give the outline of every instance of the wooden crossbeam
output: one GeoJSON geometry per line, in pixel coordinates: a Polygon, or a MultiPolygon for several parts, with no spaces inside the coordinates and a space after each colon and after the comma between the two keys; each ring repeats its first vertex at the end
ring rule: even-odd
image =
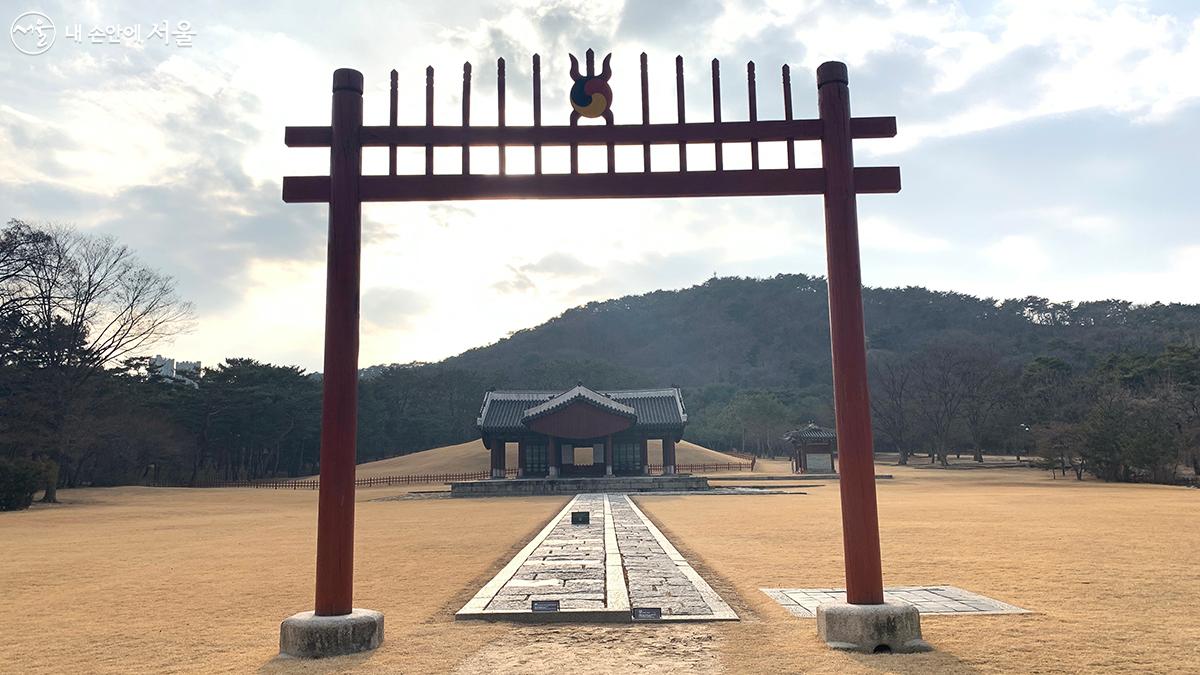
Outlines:
{"type": "MultiPolygon", "coordinates": [[[[364,176],[360,178],[359,194],[363,202],[517,199],[716,197],[823,194],[826,183],[824,170],[819,168],[779,169],[630,173],[498,175],[434,175],[364,176]]],[[[330,181],[326,176],[284,177],[283,196],[287,203],[323,203],[329,201],[330,181]]],[[[901,189],[899,167],[860,167],[854,169],[855,192],[860,194],[895,193],[901,189]]]]}
{"type": "MultiPolygon", "coordinates": [[[[803,140],[813,141],[822,139],[822,122],[818,119],[800,119],[745,122],[708,122],[579,126],[363,126],[359,135],[362,147],[404,147],[513,146],[626,145],[803,140]]],[[[294,126],[285,128],[285,144],[289,147],[330,147],[332,134],[329,126],[294,126]]],[[[860,117],[851,119],[851,134],[854,139],[889,138],[896,136],[895,117],[860,117]]]]}

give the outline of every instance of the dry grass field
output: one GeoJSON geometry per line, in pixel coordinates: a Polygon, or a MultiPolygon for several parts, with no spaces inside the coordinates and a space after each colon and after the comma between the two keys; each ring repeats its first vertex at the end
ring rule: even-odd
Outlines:
{"type": "MultiPolygon", "coordinates": [[[[472,472],[488,471],[489,467],[489,453],[480,439],[465,443],[362,464],[356,469],[359,478],[380,476],[472,472]]],[[[677,444],[676,461],[680,464],[725,463],[743,461],[736,457],[708,449],[685,440],[677,444]]],[[[662,464],[661,441],[650,441],[649,446],[649,463],[662,464]]],[[[517,467],[517,444],[507,444],[506,467],[517,467]]],[[[582,449],[577,449],[577,462],[591,462],[590,453],[582,449]]]]}
{"type": "Polygon", "coordinates": [[[385,488],[358,492],[357,604],[386,613],[386,643],[375,653],[314,662],[277,658],[278,621],[311,605],[315,492],[125,488],[63,491],[64,505],[0,514],[0,671],[7,673],[332,672],[729,672],[996,672],[1200,672],[1200,490],[1053,480],[1046,474],[1030,470],[932,471],[879,466],[897,478],[879,484],[887,584],[951,584],[1033,610],[1029,615],[924,618],[925,636],[938,650],[927,655],[855,656],[828,651],[816,640],[814,623],[795,619],[757,590],[761,587],[827,587],[841,582],[837,483],[816,483],[803,495],[641,497],[638,502],[744,618],[741,622],[717,625],[532,626],[452,621],[455,611],[565,502],[565,498],[372,501],[399,491],[385,488]]]}

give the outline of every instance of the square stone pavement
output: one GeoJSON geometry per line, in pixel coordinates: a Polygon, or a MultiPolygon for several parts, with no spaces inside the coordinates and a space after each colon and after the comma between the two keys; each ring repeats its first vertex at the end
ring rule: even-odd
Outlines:
{"type": "MultiPolygon", "coordinates": [[[[914,605],[921,614],[1009,614],[1030,613],[1028,610],[952,586],[928,586],[924,587],[900,587],[885,589],[884,595],[885,601],[901,602],[914,605]]],[[[826,602],[845,601],[845,590],[830,588],[804,589],[774,589],[762,588],[761,590],[795,616],[801,618],[815,618],[817,606],[826,602]]]]}

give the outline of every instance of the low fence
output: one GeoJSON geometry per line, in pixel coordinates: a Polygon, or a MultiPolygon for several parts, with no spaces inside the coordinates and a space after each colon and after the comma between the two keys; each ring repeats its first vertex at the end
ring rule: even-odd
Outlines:
{"type": "MultiPolygon", "coordinates": [[[[728,462],[723,463],[683,464],[676,464],[676,473],[708,473],[730,471],[753,471],[754,462],[728,462]]],[[[648,465],[648,471],[649,475],[662,475],[663,466],[659,465],[648,465]]]]}
{"type": "MultiPolygon", "coordinates": [[[[355,479],[355,486],[363,488],[421,484],[446,484],[454,482],[490,479],[491,475],[489,471],[472,472],[378,476],[355,479]]],[[[284,490],[315,490],[319,488],[319,479],[267,479],[252,481],[217,481],[204,483],[193,487],[212,488],[246,488],[284,490]]],[[[707,473],[731,471],[753,471],[753,462],[728,462],[726,463],[680,464],[676,466],[677,473],[707,473]]],[[[662,475],[662,465],[648,465],[648,475],[662,475]]],[[[506,478],[517,477],[517,469],[510,468],[505,471],[506,478]]],[[[163,485],[159,487],[185,487],[177,485],[163,485]]]]}
{"type": "MultiPolygon", "coordinates": [[[[378,476],[355,479],[355,487],[379,487],[418,484],[441,484],[461,481],[484,480],[492,477],[489,471],[405,475],[378,476]]],[[[306,479],[267,479],[252,481],[217,481],[200,484],[194,487],[211,488],[248,488],[284,490],[319,490],[319,478],[306,479]]],[[[506,469],[506,477],[516,477],[517,469],[506,469]]]]}

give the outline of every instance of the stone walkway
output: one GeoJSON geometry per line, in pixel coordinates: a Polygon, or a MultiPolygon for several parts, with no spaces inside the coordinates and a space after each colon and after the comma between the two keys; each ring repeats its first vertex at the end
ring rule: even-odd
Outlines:
{"type": "Polygon", "coordinates": [[[660,613],[662,621],[737,620],[737,616],[625,494],[581,494],[574,499],[456,614],[456,618],[574,621],[632,621],[636,612],[639,618],[660,613]],[[590,524],[573,526],[571,513],[588,511],[590,524]],[[544,601],[558,601],[557,608],[544,607],[544,601]],[[544,611],[532,611],[536,601],[544,611]]]}
{"type": "Polygon", "coordinates": [[[570,513],[560,516],[551,532],[522,563],[515,573],[493,597],[487,606],[487,610],[529,610],[532,600],[560,600],[560,609],[604,609],[606,605],[605,555],[604,534],[608,519],[604,495],[587,495],[574,501],[571,511],[590,511],[590,523],[586,525],[572,525],[570,513]]]}
{"type": "MultiPolygon", "coordinates": [[[[921,614],[1004,614],[1029,613],[1027,610],[952,586],[933,586],[929,587],[899,587],[885,589],[884,595],[885,601],[903,602],[916,606],[921,614]]],[[[815,618],[817,606],[825,602],[845,601],[845,589],[765,589],[760,589],[794,615],[800,618],[815,618]]]]}

